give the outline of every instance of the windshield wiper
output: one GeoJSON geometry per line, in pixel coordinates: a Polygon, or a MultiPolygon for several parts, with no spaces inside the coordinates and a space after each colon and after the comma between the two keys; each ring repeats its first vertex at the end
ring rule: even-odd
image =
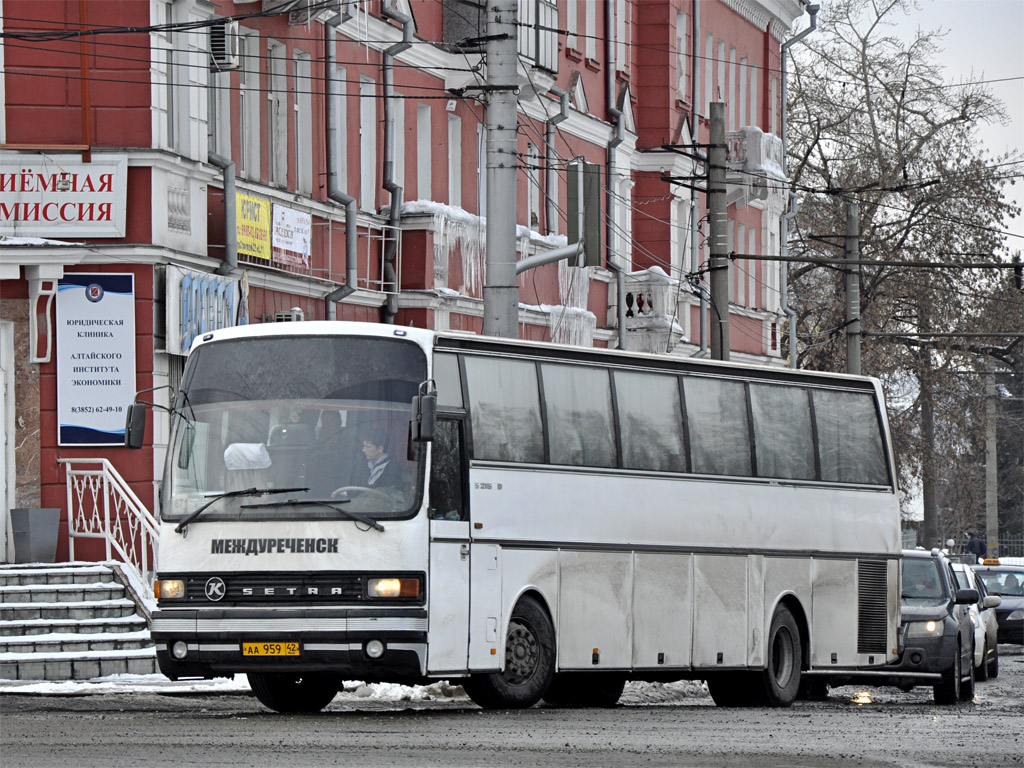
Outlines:
{"type": "Polygon", "coordinates": [[[250,496],[260,496],[270,494],[276,494],[308,491],[308,488],[253,488],[225,492],[215,495],[204,504],[184,518],[174,529],[176,533],[180,533],[193,521],[215,502],[226,498],[250,496]]]}
{"type": "Polygon", "coordinates": [[[333,505],[348,503],[348,499],[325,501],[310,499],[292,499],[278,502],[263,502],[241,505],[241,508],[293,506],[307,504],[322,506],[334,511],[339,512],[355,521],[365,524],[383,533],[386,529],[377,521],[363,514],[340,508],[333,505]]]}

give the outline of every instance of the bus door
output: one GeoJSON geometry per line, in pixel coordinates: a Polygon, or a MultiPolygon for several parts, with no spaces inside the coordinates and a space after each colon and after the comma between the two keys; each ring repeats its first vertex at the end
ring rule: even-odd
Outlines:
{"type": "Polygon", "coordinates": [[[431,447],[432,457],[428,489],[430,538],[428,595],[429,605],[428,655],[427,664],[429,675],[467,670],[469,628],[470,542],[464,430],[463,420],[439,414],[431,447]]]}

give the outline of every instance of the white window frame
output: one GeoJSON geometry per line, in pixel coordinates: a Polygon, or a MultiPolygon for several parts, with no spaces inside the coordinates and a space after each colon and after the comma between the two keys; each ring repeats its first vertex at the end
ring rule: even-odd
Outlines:
{"type": "Polygon", "coordinates": [[[334,172],[342,189],[348,189],[348,124],[347,120],[348,110],[346,68],[336,65],[333,73],[335,84],[331,112],[335,125],[335,134],[336,144],[333,150],[334,172]]]}
{"type": "MultiPolygon", "coordinates": [[[[757,308],[758,304],[756,271],[760,260],[751,258],[747,259],[748,279],[747,284],[747,305],[752,308],[757,308]]],[[[756,227],[749,227],[747,235],[747,253],[752,255],[756,254],[756,227]]]]}
{"type": "Polygon", "coordinates": [[[566,39],[566,44],[568,48],[579,51],[578,36],[578,0],[567,0],[566,5],[566,28],[567,32],[566,39]]]}
{"type": "Polygon", "coordinates": [[[462,119],[456,115],[449,115],[447,124],[448,162],[448,203],[454,207],[462,207],[462,159],[461,147],[462,119]]]}
{"type": "Polygon", "coordinates": [[[713,35],[707,34],[705,40],[705,49],[704,60],[702,64],[704,75],[703,96],[702,103],[704,116],[709,115],[710,111],[710,104],[713,100],[714,64],[714,40],[713,35]]]}
{"type": "Polygon", "coordinates": [[[679,11],[676,15],[676,55],[677,77],[677,99],[684,101],[689,101],[686,87],[687,71],[687,58],[688,18],[686,13],[679,11]]]}
{"type": "Polygon", "coordinates": [[[393,181],[404,190],[405,186],[406,164],[406,99],[397,90],[394,94],[394,134],[393,181]]]}
{"type": "Polygon", "coordinates": [[[239,175],[250,180],[258,181],[260,177],[260,166],[262,95],[260,88],[261,71],[260,40],[258,33],[249,32],[241,35],[240,40],[241,64],[239,96],[240,101],[239,118],[239,137],[240,141],[239,154],[239,175]]]}
{"type": "Polygon", "coordinates": [[[267,183],[276,186],[283,187],[287,185],[288,167],[288,145],[289,121],[287,115],[287,65],[286,46],[270,38],[267,49],[267,89],[266,93],[267,115],[267,143],[269,163],[267,183]]]}
{"type": "Polygon", "coordinates": [[[360,150],[360,188],[359,209],[376,212],[377,177],[377,131],[376,82],[370,78],[361,75],[359,84],[360,150]]]}
{"type": "Polygon", "coordinates": [[[296,49],[293,54],[293,117],[295,137],[294,146],[295,182],[297,191],[302,194],[313,195],[313,166],[312,63],[310,54],[296,49]]]}
{"type": "Polygon", "coordinates": [[[423,200],[432,200],[432,166],[433,154],[431,120],[431,108],[429,104],[418,103],[416,115],[417,169],[417,198],[423,200]]]}
{"type": "Polygon", "coordinates": [[[584,15],[584,27],[585,33],[584,49],[586,58],[593,60],[597,60],[597,43],[596,20],[596,5],[585,3],[581,6],[580,10],[584,15]]]}
{"type": "Polygon", "coordinates": [[[739,66],[739,123],[740,127],[749,125],[747,113],[748,99],[748,86],[747,77],[748,61],[746,56],[741,56],[739,66]]]}

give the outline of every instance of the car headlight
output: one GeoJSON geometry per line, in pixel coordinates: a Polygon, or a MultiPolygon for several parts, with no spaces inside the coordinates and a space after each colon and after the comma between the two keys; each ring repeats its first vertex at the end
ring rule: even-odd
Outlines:
{"type": "Polygon", "coordinates": [[[156,599],[181,599],[185,597],[185,584],[183,580],[156,580],[154,583],[154,595],[156,599]]]}
{"type": "Polygon", "coordinates": [[[420,580],[416,578],[372,578],[367,581],[367,595],[372,598],[415,598],[420,596],[420,580]]]}
{"type": "Polygon", "coordinates": [[[1013,620],[1024,620],[1024,609],[1017,609],[1009,613],[1006,619],[1013,620]]]}
{"type": "Polygon", "coordinates": [[[943,622],[931,620],[923,622],[912,622],[908,624],[907,633],[907,638],[917,638],[941,636],[943,632],[943,622]]]}

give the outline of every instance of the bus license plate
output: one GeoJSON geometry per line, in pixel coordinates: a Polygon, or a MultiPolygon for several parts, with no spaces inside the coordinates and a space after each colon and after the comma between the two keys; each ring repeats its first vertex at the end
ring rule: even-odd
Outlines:
{"type": "Polygon", "coordinates": [[[242,650],[243,656],[300,656],[299,642],[258,642],[256,643],[242,643],[242,650]]]}

